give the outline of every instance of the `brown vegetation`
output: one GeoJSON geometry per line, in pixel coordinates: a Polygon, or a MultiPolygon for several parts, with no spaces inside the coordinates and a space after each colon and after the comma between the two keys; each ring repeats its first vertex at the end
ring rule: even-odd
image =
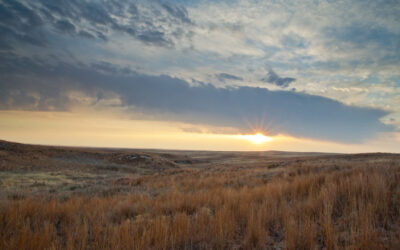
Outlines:
{"type": "Polygon", "coordinates": [[[110,192],[106,193],[58,195],[44,195],[40,199],[27,196],[10,196],[0,202],[0,249],[395,249],[399,247],[400,229],[400,162],[397,157],[369,156],[321,157],[297,160],[271,168],[266,165],[262,166],[230,167],[226,165],[214,168],[182,167],[179,171],[159,172],[144,176],[133,175],[119,176],[108,183],[110,192]],[[128,187],[129,192],[118,192],[117,188],[128,187]]]}

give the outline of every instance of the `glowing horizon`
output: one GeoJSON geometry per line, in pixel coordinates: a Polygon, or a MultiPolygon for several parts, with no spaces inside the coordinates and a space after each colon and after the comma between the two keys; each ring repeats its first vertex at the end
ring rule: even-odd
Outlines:
{"type": "Polygon", "coordinates": [[[193,150],[240,151],[262,151],[275,150],[282,151],[356,153],[367,152],[387,152],[400,153],[395,146],[400,140],[400,138],[393,134],[383,135],[375,140],[360,144],[345,144],[301,138],[280,134],[272,136],[257,135],[257,133],[248,135],[239,134],[233,131],[229,133],[222,133],[212,128],[198,126],[194,128],[192,124],[166,122],[150,120],[134,120],[116,115],[115,113],[99,114],[95,112],[42,112],[20,111],[0,111],[0,139],[17,142],[48,145],[129,148],[193,150]]]}

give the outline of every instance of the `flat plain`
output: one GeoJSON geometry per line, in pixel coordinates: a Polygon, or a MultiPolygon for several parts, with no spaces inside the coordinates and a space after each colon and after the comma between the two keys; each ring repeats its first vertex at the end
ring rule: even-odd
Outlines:
{"type": "Polygon", "coordinates": [[[383,153],[353,154],[304,153],[271,151],[261,152],[228,152],[57,147],[19,144],[0,140],[0,249],[398,249],[400,244],[400,155],[383,153]]]}

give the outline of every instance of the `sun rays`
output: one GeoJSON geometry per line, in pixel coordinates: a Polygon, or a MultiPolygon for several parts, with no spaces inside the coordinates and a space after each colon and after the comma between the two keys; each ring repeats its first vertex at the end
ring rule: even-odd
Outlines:
{"type": "Polygon", "coordinates": [[[272,137],[266,136],[261,133],[257,133],[253,135],[240,135],[239,138],[242,139],[246,140],[254,144],[263,144],[268,142],[272,140],[272,137]]]}

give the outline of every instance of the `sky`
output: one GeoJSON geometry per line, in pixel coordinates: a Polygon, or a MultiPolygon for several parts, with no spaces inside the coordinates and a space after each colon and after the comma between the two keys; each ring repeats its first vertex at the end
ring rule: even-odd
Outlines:
{"type": "Polygon", "coordinates": [[[77,146],[216,150],[269,150],[343,152],[400,152],[400,14],[400,1],[357,1],[267,1],[235,0],[231,1],[183,0],[168,1],[154,0],[145,1],[125,0],[0,0],[0,139],[29,143],[77,146]]]}

